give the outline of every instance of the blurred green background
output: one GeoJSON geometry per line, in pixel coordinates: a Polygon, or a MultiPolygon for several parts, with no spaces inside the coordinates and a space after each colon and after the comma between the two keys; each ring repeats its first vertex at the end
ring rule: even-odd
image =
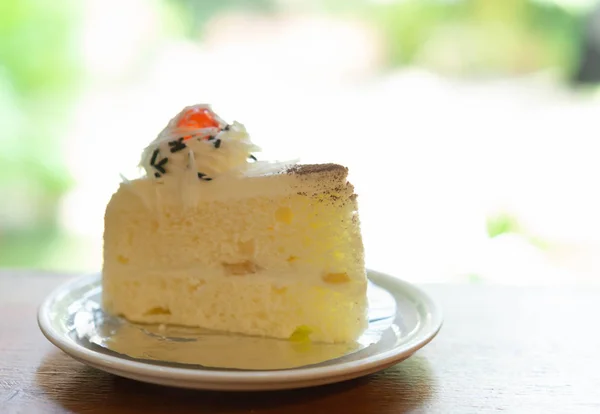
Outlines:
{"type": "MultiPolygon", "coordinates": [[[[412,68],[452,82],[480,85],[499,79],[544,79],[544,89],[561,91],[559,99],[569,102],[577,98],[595,109],[599,65],[594,60],[594,42],[600,42],[589,35],[598,1],[504,0],[394,0],[251,1],[237,0],[213,1],[176,0],[131,1],[89,1],[10,0],[0,2],[0,192],[0,267],[30,267],[63,270],[95,270],[101,265],[101,218],[98,214],[76,220],[76,213],[105,204],[125,163],[135,161],[134,154],[179,108],[189,104],[192,94],[168,98],[161,88],[151,92],[165,103],[145,120],[124,118],[123,124],[149,123],[122,159],[107,171],[98,167],[85,179],[72,159],[85,164],[99,146],[118,147],[128,137],[116,124],[106,135],[91,134],[95,127],[113,122],[108,115],[126,112],[148,100],[140,91],[169,70],[163,65],[186,66],[195,49],[203,58],[201,66],[214,61],[212,55],[249,36],[245,41],[261,50],[263,40],[272,38],[270,32],[299,19],[340,28],[341,38],[356,36],[355,48],[348,46],[349,67],[359,62],[358,69],[320,76],[334,66],[335,52],[310,58],[322,62],[298,73],[311,72],[314,85],[330,83],[329,79],[345,79],[346,84],[365,85],[412,68]],[[98,200],[72,201],[78,191],[91,193],[98,182],[105,186],[98,200]],[[111,100],[110,91],[123,91],[126,87],[128,92],[111,100]],[[137,85],[137,77],[146,77],[148,83],[137,85]],[[85,230],[81,223],[98,222],[85,230]],[[219,28],[234,26],[229,32],[219,28]],[[106,110],[97,112],[95,104],[106,110]]],[[[577,239],[545,236],[524,224],[499,202],[479,221],[489,240],[507,233],[521,234],[527,245],[546,251],[551,245],[582,245],[577,239]]],[[[222,74],[224,84],[236,75],[231,66],[243,68],[252,64],[243,56],[215,67],[206,77],[222,74]]],[[[381,236],[374,217],[379,210],[365,201],[366,240],[375,245],[381,236]]],[[[449,275],[461,274],[471,281],[487,277],[476,266],[466,265],[456,269],[446,268],[449,275]]],[[[312,34],[311,23],[294,35],[301,40],[315,35],[325,41],[328,30],[312,34]]],[[[357,177],[362,167],[350,154],[346,162],[356,164],[357,177]]],[[[429,239],[445,232],[444,227],[428,233],[429,239]]],[[[294,72],[279,84],[294,84],[294,72]]],[[[497,144],[490,143],[484,153],[493,154],[497,144]]],[[[525,163],[533,170],[537,169],[535,158],[525,163]]],[[[216,94],[211,92],[194,100],[199,102],[216,94]]],[[[568,222],[568,218],[555,217],[549,222],[568,222]]],[[[257,131],[266,130],[256,115],[257,131]]],[[[279,140],[266,135],[263,145],[279,140]]],[[[580,257],[575,266],[585,266],[586,259],[580,257]]],[[[393,267],[393,263],[380,259],[383,267],[393,267]]],[[[437,112],[426,113],[427,118],[436,120],[437,112]]],[[[221,101],[236,100],[235,96],[223,96],[221,101]]],[[[461,220],[449,214],[443,221],[461,220]]],[[[342,85],[331,94],[350,89],[342,85]]],[[[188,74],[188,82],[193,83],[195,76],[188,74]]],[[[423,254],[436,256],[435,249],[423,254]]],[[[574,126],[574,133],[585,130],[574,126]]]]}

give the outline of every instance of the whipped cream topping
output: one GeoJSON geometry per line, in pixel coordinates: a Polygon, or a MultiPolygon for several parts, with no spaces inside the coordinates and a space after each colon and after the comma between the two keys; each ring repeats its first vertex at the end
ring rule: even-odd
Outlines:
{"type": "Polygon", "coordinates": [[[142,153],[140,165],[146,172],[147,177],[160,180],[167,176],[173,177],[182,176],[196,176],[198,180],[209,181],[222,174],[242,175],[255,158],[251,153],[260,151],[259,147],[252,142],[244,126],[236,121],[231,124],[225,122],[207,104],[197,104],[183,109],[178,115],[173,118],[158,136],[142,153]]]}

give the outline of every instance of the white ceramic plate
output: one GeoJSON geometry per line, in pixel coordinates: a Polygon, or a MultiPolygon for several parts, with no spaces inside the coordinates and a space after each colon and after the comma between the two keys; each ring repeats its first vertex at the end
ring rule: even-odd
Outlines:
{"type": "MultiPolygon", "coordinates": [[[[364,376],[389,367],[406,359],[433,339],[442,326],[441,310],[432,299],[419,289],[394,277],[372,270],[368,270],[369,281],[395,301],[395,314],[390,317],[385,329],[378,341],[356,352],[324,362],[298,368],[278,370],[241,370],[206,368],[201,366],[135,359],[105,349],[73,335],[66,322],[74,306],[81,296],[99,288],[100,275],[85,276],[68,282],[51,293],[39,308],[38,321],[41,330],[49,341],[78,361],[104,371],[120,376],[151,383],[187,388],[218,390],[269,390],[298,388],[338,382],[364,376]]],[[[370,296],[371,307],[378,308],[370,296]]]]}

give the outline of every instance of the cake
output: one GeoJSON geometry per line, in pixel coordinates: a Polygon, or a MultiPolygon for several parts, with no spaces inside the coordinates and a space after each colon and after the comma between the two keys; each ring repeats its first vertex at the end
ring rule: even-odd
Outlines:
{"type": "Polygon", "coordinates": [[[105,214],[102,284],[103,306],[106,312],[140,323],[156,323],[199,327],[224,332],[284,339],[307,339],[330,343],[355,341],[367,327],[366,275],[356,193],[348,180],[348,168],[337,164],[307,164],[257,161],[255,155],[260,149],[250,139],[245,127],[238,122],[226,123],[214,113],[209,105],[195,105],[185,108],[171,120],[154,141],[143,151],[140,164],[143,173],[139,178],[123,181],[108,203],[105,214]]]}

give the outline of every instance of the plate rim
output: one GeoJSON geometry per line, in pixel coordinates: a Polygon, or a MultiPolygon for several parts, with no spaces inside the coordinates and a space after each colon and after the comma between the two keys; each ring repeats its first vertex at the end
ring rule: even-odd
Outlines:
{"type": "Polygon", "coordinates": [[[121,358],[117,356],[100,353],[70,340],[56,330],[50,320],[51,304],[65,293],[101,277],[101,273],[92,273],[74,277],[61,284],[50,292],[38,308],[37,317],[38,326],[47,340],[74,359],[87,362],[99,369],[135,373],[136,377],[143,376],[156,379],[164,379],[221,385],[234,383],[238,385],[276,382],[280,384],[286,384],[332,377],[341,377],[363,372],[373,372],[378,366],[387,367],[403,360],[432,341],[440,331],[444,322],[442,310],[437,302],[422,289],[397,277],[367,267],[367,276],[370,281],[389,292],[388,285],[397,285],[405,297],[412,300],[416,298],[425,305],[426,315],[416,334],[400,347],[396,346],[387,350],[355,360],[342,362],[338,364],[319,367],[302,367],[282,370],[248,371],[236,371],[179,367],[169,367],[121,358]]]}

